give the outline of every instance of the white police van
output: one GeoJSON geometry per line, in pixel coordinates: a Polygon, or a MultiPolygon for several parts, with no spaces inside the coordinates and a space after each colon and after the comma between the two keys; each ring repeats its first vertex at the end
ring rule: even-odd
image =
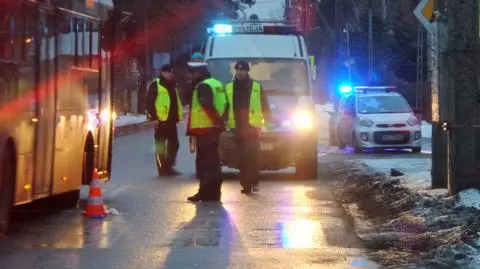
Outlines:
{"type": "MultiPolygon", "coordinates": [[[[232,80],[235,73],[234,66],[237,60],[246,60],[250,66],[250,76],[261,83],[268,98],[272,114],[273,128],[269,130],[263,130],[260,136],[260,170],[279,170],[292,166],[296,166],[296,174],[298,178],[307,179],[313,179],[317,177],[317,151],[318,131],[313,99],[312,76],[307,49],[304,38],[296,31],[295,27],[276,22],[256,21],[251,23],[238,21],[218,22],[209,29],[209,35],[204,54],[212,76],[226,84],[232,80]]],[[[220,147],[220,152],[223,165],[233,168],[238,168],[238,158],[232,133],[226,132],[221,136],[220,147]]]]}

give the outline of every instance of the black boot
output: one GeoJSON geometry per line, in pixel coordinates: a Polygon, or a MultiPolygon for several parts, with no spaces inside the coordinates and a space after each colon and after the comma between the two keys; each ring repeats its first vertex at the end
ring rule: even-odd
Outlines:
{"type": "Polygon", "coordinates": [[[207,194],[209,195],[204,195],[206,196],[202,198],[203,203],[204,202],[220,202],[221,198],[221,192],[217,191],[219,192],[212,192],[207,194]]]}
{"type": "Polygon", "coordinates": [[[181,175],[181,173],[175,169],[174,168],[170,168],[168,169],[167,170],[167,171],[170,176],[176,176],[181,175]]]}
{"type": "Polygon", "coordinates": [[[200,193],[198,191],[196,194],[187,198],[188,201],[194,202],[198,202],[202,201],[202,197],[200,193]]]}
{"type": "Polygon", "coordinates": [[[243,189],[241,191],[242,194],[247,194],[247,195],[252,193],[252,186],[250,185],[243,185],[243,189]]]}

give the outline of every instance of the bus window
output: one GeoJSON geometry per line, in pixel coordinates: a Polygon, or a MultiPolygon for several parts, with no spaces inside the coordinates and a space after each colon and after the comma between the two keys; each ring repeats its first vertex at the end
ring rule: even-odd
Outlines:
{"type": "Polygon", "coordinates": [[[99,63],[100,59],[99,52],[100,47],[98,46],[100,45],[99,40],[99,23],[97,22],[92,22],[90,32],[92,37],[91,48],[91,52],[92,64],[91,68],[94,69],[98,70],[100,67],[99,63]]]}
{"type": "Polygon", "coordinates": [[[20,8],[9,8],[6,3],[0,3],[0,60],[5,60],[7,61],[0,64],[0,108],[11,102],[18,94],[18,84],[16,79],[18,76],[18,61],[22,59],[22,47],[23,49],[22,38],[23,34],[22,27],[23,26],[21,12],[20,8]]]}
{"type": "Polygon", "coordinates": [[[22,59],[24,59],[24,64],[20,70],[20,78],[18,84],[19,96],[25,97],[30,96],[29,104],[30,106],[30,112],[35,112],[35,100],[33,95],[27,94],[30,92],[36,90],[34,85],[35,81],[36,47],[37,39],[38,35],[36,33],[37,26],[38,22],[37,19],[37,15],[34,9],[30,7],[25,5],[22,10],[23,16],[23,24],[25,28],[23,30],[24,33],[23,38],[24,42],[22,59]]]}
{"type": "Polygon", "coordinates": [[[5,7],[1,7],[7,5],[0,3],[0,58],[7,60],[22,60],[23,37],[22,26],[23,28],[22,17],[19,9],[11,9],[9,10],[5,7]]]}
{"type": "Polygon", "coordinates": [[[88,68],[92,68],[93,63],[92,60],[92,22],[87,22],[86,25],[85,38],[85,42],[84,42],[86,49],[87,60],[87,64],[88,68]]]}
{"type": "Polygon", "coordinates": [[[75,41],[74,20],[69,13],[61,13],[56,16],[58,16],[59,25],[56,26],[59,27],[57,38],[57,56],[58,80],[57,109],[70,109],[74,108],[74,101],[75,97],[70,93],[70,68],[74,65],[75,57],[75,48],[76,50],[75,41]]]}
{"type": "Polygon", "coordinates": [[[74,44],[73,49],[74,65],[78,66],[78,64],[79,60],[77,56],[79,53],[79,45],[78,47],[79,41],[78,24],[78,20],[77,18],[73,18],[73,28],[72,28],[74,35],[73,46],[74,44]]]}
{"type": "Polygon", "coordinates": [[[87,21],[82,19],[77,19],[77,44],[78,48],[76,56],[77,60],[77,67],[88,68],[89,64],[88,60],[89,56],[88,52],[89,42],[89,36],[86,25],[87,21]]]}

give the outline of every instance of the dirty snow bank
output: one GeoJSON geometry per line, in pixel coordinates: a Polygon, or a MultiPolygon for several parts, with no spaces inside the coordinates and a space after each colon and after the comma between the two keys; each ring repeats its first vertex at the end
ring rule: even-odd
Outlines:
{"type": "Polygon", "coordinates": [[[469,189],[463,191],[459,193],[459,198],[458,205],[460,206],[469,207],[473,207],[477,209],[480,209],[480,191],[476,189],[469,189]]]}
{"type": "Polygon", "coordinates": [[[364,164],[353,161],[340,161],[327,164],[321,169],[331,181],[335,188],[335,196],[352,218],[359,236],[371,251],[371,258],[389,268],[480,268],[480,264],[476,264],[480,255],[480,247],[478,243],[480,223],[480,211],[472,207],[460,206],[456,201],[458,197],[448,197],[443,193],[430,192],[425,190],[420,192],[403,185],[401,178],[393,178],[364,164]]]}

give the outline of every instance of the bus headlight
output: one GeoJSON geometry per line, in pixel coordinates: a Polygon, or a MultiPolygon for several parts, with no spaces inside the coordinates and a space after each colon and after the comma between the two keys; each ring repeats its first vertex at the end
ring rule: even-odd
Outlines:
{"type": "Polygon", "coordinates": [[[95,112],[91,111],[88,111],[87,114],[87,126],[90,131],[92,131],[96,129],[98,125],[98,118],[95,112]]]}
{"type": "Polygon", "coordinates": [[[100,115],[100,118],[101,122],[107,122],[109,121],[111,116],[109,110],[105,109],[103,110],[102,111],[100,115]]]}
{"type": "Polygon", "coordinates": [[[308,130],[313,129],[314,125],[315,125],[314,120],[314,118],[311,112],[304,110],[300,110],[295,112],[292,116],[292,122],[295,128],[303,130],[308,130]]]}

